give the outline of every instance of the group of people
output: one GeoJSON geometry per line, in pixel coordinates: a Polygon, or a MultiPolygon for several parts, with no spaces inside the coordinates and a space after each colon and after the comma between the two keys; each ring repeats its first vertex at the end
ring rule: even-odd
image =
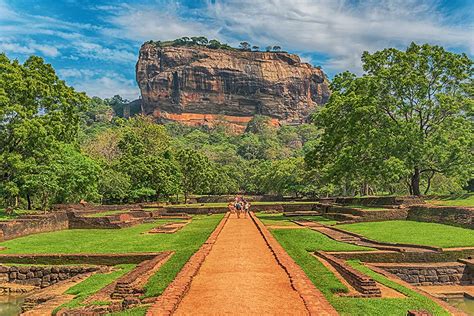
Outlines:
{"type": "Polygon", "coordinates": [[[242,214],[246,219],[248,212],[249,214],[250,207],[250,203],[242,197],[236,196],[233,202],[229,202],[228,207],[231,214],[236,214],[238,219],[242,214]]]}

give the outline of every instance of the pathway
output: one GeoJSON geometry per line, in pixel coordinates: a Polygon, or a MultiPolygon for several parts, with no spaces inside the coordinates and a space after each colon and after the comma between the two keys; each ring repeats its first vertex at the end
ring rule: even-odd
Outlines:
{"type": "Polygon", "coordinates": [[[292,287],[288,275],[278,264],[275,258],[251,219],[237,219],[235,215],[231,215],[211,251],[206,258],[199,271],[192,281],[190,289],[179,305],[176,311],[177,315],[241,314],[266,315],[282,315],[286,314],[297,315],[309,314],[301,297],[292,287]]]}

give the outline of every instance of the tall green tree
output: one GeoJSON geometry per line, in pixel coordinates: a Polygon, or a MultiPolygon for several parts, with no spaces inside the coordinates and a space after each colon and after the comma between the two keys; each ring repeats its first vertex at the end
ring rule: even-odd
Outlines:
{"type": "Polygon", "coordinates": [[[343,175],[347,180],[360,179],[365,183],[377,181],[384,177],[405,180],[410,193],[416,195],[421,195],[421,181],[425,179],[425,193],[429,191],[431,178],[437,174],[462,176],[467,181],[472,174],[473,122],[472,118],[473,100],[470,92],[472,88],[473,62],[466,55],[449,52],[440,46],[418,45],[413,43],[404,51],[391,48],[371,54],[365,52],[362,57],[365,73],[361,78],[346,72],[335,77],[331,87],[333,92],[328,104],[315,115],[315,124],[323,128],[321,143],[306,156],[308,162],[314,165],[325,165],[329,174],[335,177],[343,175]]]}
{"type": "MultiPolygon", "coordinates": [[[[59,79],[51,65],[47,64],[39,57],[33,56],[29,58],[21,65],[17,60],[10,61],[5,54],[0,54],[0,192],[8,205],[17,205],[20,197],[20,193],[31,194],[42,188],[30,183],[28,190],[21,187],[30,172],[36,170],[39,177],[46,177],[51,179],[51,188],[55,187],[52,172],[55,162],[52,158],[60,150],[61,144],[74,142],[77,136],[79,121],[78,111],[90,101],[85,94],[77,92],[59,79]],[[43,166],[42,170],[37,166],[43,166]]],[[[50,181],[45,181],[45,188],[50,181]]],[[[45,197],[50,195],[41,193],[45,197]]]]}
{"type": "Polygon", "coordinates": [[[199,152],[191,149],[183,149],[178,152],[176,159],[177,159],[182,176],[182,187],[185,197],[185,201],[186,203],[190,193],[207,193],[210,188],[210,184],[213,174],[213,170],[207,157],[199,152]]]}

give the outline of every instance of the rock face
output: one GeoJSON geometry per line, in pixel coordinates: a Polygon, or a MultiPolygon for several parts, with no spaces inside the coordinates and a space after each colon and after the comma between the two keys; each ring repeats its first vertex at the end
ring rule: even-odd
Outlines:
{"type": "Polygon", "coordinates": [[[256,114],[271,116],[275,124],[280,122],[293,123],[302,123],[316,106],[324,104],[328,100],[330,93],[327,79],[321,70],[301,61],[297,55],[280,52],[252,52],[233,50],[210,49],[203,47],[158,47],[153,44],[146,43],[141,47],[136,68],[136,75],[142,98],[142,111],[159,119],[181,121],[193,125],[208,124],[221,119],[240,126],[244,125],[256,114]]]}

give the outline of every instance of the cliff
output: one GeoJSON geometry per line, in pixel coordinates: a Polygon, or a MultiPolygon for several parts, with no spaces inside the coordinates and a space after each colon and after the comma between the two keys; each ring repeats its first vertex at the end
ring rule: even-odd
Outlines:
{"type": "Polygon", "coordinates": [[[211,49],[198,46],[186,47],[160,47],[146,42],[141,48],[136,68],[136,75],[142,98],[142,111],[148,115],[152,115],[160,120],[172,120],[194,125],[205,124],[212,125],[215,120],[223,120],[242,127],[256,114],[271,116],[275,125],[281,122],[292,123],[301,123],[316,106],[325,104],[330,95],[328,83],[324,74],[321,70],[301,61],[297,55],[281,52],[252,52],[236,50],[211,49]]]}

